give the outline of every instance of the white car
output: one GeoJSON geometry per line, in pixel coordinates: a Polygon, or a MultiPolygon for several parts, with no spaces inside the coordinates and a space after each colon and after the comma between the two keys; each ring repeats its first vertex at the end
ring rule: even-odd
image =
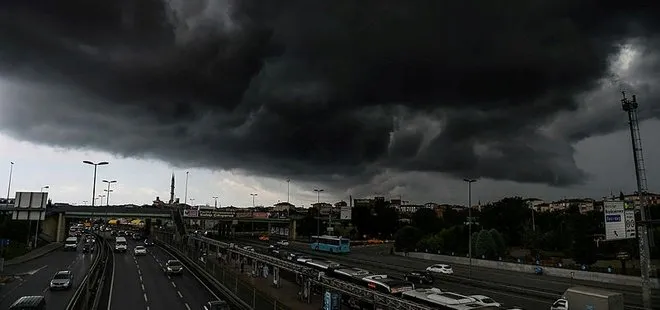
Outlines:
{"type": "Polygon", "coordinates": [[[453,270],[451,266],[450,265],[442,264],[435,264],[426,268],[426,271],[437,273],[448,274],[453,274],[453,270]]]}
{"type": "Polygon", "coordinates": [[[501,304],[497,302],[491,298],[487,296],[481,295],[470,295],[469,297],[473,298],[473,299],[477,300],[478,303],[483,305],[486,306],[501,307],[501,304]]]}
{"type": "Polygon", "coordinates": [[[557,299],[552,305],[550,309],[551,310],[567,310],[569,309],[568,300],[564,299],[557,299]]]}
{"type": "Polygon", "coordinates": [[[134,251],[134,255],[138,256],[139,255],[146,255],[147,253],[147,251],[145,247],[143,246],[135,246],[134,251]]]}
{"type": "Polygon", "coordinates": [[[244,245],[243,250],[254,252],[255,252],[254,248],[251,246],[245,246],[244,245]]]}
{"type": "Polygon", "coordinates": [[[289,244],[290,243],[286,240],[280,240],[282,241],[278,241],[277,244],[277,245],[284,246],[288,246],[289,244]]]}

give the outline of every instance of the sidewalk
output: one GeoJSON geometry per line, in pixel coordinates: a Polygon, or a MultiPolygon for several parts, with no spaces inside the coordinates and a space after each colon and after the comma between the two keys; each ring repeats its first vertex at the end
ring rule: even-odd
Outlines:
{"type": "MultiPolygon", "coordinates": [[[[278,309],[313,310],[321,309],[322,304],[321,295],[311,294],[311,303],[306,303],[298,299],[300,287],[295,283],[284,279],[284,277],[280,276],[280,288],[274,287],[272,273],[266,278],[260,276],[256,277],[251,275],[251,266],[246,266],[243,274],[231,264],[224,264],[216,259],[213,259],[209,262],[214,265],[214,274],[221,282],[224,278],[225,285],[232,287],[234,284],[229,279],[238,276],[238,281],[254,287],[256,294],[263,298],[270,300],[275,300],[275,303],[283,305],[284,307],[278,305],[278,309]]],[[[273,307],[268,308],[273,309],[273,307]]]]}
{"type": "Polygon", "coordinates": [[[54,242],[35,249],[25,254],[7,261],[4,264],[5,267],[20,264],[26,262],[30,260],[35,259],[57,250],[62,247],[62,243],[54,242]]]}

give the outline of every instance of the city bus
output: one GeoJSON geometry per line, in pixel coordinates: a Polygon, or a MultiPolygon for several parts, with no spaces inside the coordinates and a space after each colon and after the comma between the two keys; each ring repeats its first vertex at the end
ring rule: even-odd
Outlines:
{"type": "Polygon", "coordinates": [[[312,236],[311,250],[334,253],[350,253],[350,239],[346,238],[334,236],[322,235],[324,236],[312,236]]]}

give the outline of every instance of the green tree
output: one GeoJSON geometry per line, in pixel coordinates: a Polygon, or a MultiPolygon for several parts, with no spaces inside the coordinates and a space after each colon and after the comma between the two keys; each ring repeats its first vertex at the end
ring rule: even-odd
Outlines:
{"type": "Polygon", "coordinates": [[[443,226],[443,221],[438,217],[436,213],[433,209],[425,208],[421,208],[416,211],[412,216],[412,224],[416,227],[421,230],[423,234],[433,234],[438,232],[442,230],[443,226]]]}
{"type": "Polygon", "coordinates": [[[425,250],[429,252],[436,253],[443,250],[444,241],[440,233],[435,235],[429,235],[423,238],[418,242],[417,246],[418,250],[423,251],[425,250]]]}
{"type": "Polygon", "coordinates": [[[506,245],[504,239],[500,233],[496,230],[492,229],[488,232],[490,233],[494,243],[494,254],[498,256],[499,257],[504,256],[506,253],[506,245]]]}
{"type": "Polygon", "coordinates": [[[423,236],[421,231],[415,227],[411,226],[405,226],[397,231],[395,235],[395,248],[400,251],[414,251],[416,246],[423,236]]]}
{"type": "Polygon", "coordinates": [[[488,230],[482,230],[477,233],[476,244],[474,255],[475,257],[479,258],[483,256],[489,258],[493,256],[495,252],[496,246],[491,234],[488,230]]]}
{"type": "MultiPolygon", "coordinates": [[[[352,223],[357,229],[360,235],[371,235],[374,230],[374,221],[373,217],[371,213],[371,209],[367,207],[356,207],[352,209],[352,223]]],[[[361,238],[363,236],[357,236],[361,238]]]]}
{"type": "Polygon", "coordinates": [[[574,242],[572,250],[573,258],[577,264],[581,264],[590,265],[594,264],[597,260],[597,249],[594,241],[588,236],[583,235],[577,237],[574,242]]]}

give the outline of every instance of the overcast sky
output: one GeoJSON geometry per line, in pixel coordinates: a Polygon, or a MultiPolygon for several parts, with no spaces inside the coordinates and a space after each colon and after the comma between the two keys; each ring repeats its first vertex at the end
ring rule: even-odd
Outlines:
{"type": "Polygon", "coordinates": [[[514,195],[552,200],[564,197],[594,197],[635,190],[634,174],[626,114],[620,109],[621,90],[637,95],[649,186],[652,192],[659,187],[660,74],[660,8],[637,1],[618,3],[565,0],[514,1],[507,7],[493,6],[491,1],[354,1],[170,0],[92,2],[63,0],[56,4],[7,1],[0,4],[0,147],[0,159],[9,171],[9,161],[15,162],[13,190],[36,190],[48,184],[54,200],[78,203],[91,199],[92,167],[81,164],[83,160],[112,162],[99,170],[98,194],[102,194],[104,177],[119,180],[110,203],[149,203],[157,196],[168,200],[170,173],[177,173],[177,197],[184,198],[185,171],[190,171],[188,197],[200,204],[212,203],[216,195],[221,205],[251,206],[251,193],[258,193],[256,204],[269,205],[286,199],[286,179],[291,178],[291,203],[305,206],[316,200],[313,188],[324,188],[323,201],[382,195],[416,202],[465,203],[468,193],[462,178],[479,178],[472,199],[484,202],[514,195]]]}

